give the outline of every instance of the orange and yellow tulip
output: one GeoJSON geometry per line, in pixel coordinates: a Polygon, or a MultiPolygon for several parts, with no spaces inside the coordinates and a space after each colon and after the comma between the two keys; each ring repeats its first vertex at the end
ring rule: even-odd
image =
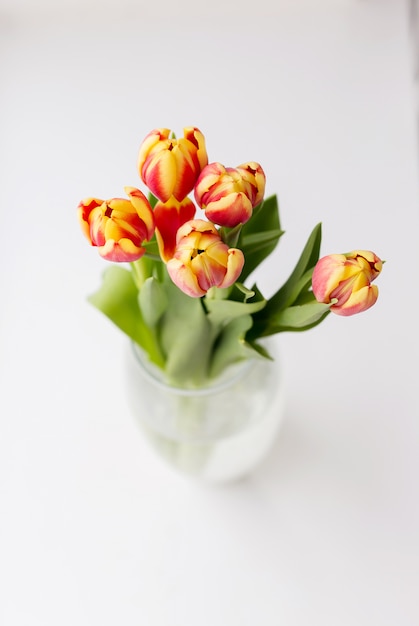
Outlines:
{"type": "Polygon", "coordinates": [[[172,280],[178,288],[191,297],[203,297],[211,287],[225,288],[231,286],[240,276],[244,263],[244,256],[241,250],[228,247],[222,240],[215,226],[211,223],[204,220],[191,220],[182,225],[177,233],[175,256],[167,264],[167,270],[172,280]]]}
{"type": "Polygon", "coordinates": [[[80,202],[78,209],[78,216],[83,231],[91,245],[97,247],[100,255],[106,260],[118,262],[131,262],[137,260],[145,253],[144,242],[150,240],[154,234],[155,226],[154,216],[148,200],[140,190],[132,187],[126,187],[125,190],[130,199],[115,198],[108,200],[104,200],[96,198],[87,198],[80,202]]]}
{"type": "Polygon", "coordinates": [[[202,170],[195,187],[195,199],[198,204],[205,212],[206,217],[215,224],[228,227],[234,227],[241,223],[243,224],[249,220],[255,207],[262,201],[265,189],[265,175],[261,166],[254,162],[247,162],[235,168],[225,168],[221,163],[211,163],[202,170]]]}
{"type": "Polygon", "coordinates": [[[312,277],[312,287],[314,295],[318,301],[326,304],[333,303],[329,309],[338,315],[349,316],[366,310],[375,304],[378,296],[378,288],[371,284],[381,271],[383,263],[374,252],[362,250],[358,250],[343,254],[331,254],[320,259],[315,266],[312,277]]]}
{"type": "Polygon", "coordinates": [[[145,138],[140,147],[138,158],[138,170],[141,178],[153,194],[162,202],[167,202],[173,195],[177,201],[181,201],[191,192],[202,169],[208,163],[204,135],[195,127],[186,127],[184,131],[184,137],[176,140],[169,129],[163,128],[154,129],[145,138]]]}

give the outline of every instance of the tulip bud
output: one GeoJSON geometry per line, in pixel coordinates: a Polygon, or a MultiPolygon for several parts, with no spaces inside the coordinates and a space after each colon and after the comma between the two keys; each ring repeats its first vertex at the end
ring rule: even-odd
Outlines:
{"type": "Polygon", "coordinates": [[[138,171],[143,181],[155,196],[162,202],[166,202],[173,196],[180,202],[191,192],[202,169],[208,163],[204,136],[196,127],[186,127],[184,131],[184,138],[174,139],[170,130],[165,128],[155,129],[148,134],[141,145],[138,158],[138,171]]]}
{"type": "Polygon", "coordinates": [[[99,254],[107,260],[118,262],[129,262],[137,260],[146,252],[142,245],[144,241],[149,241],[153,236],[155,227],[154,216],[148,200],[140,190],[127,186],[125,190],[130,199],[114,198],[110,200],[103,200],[95,198],[88,198],[80,202],[78,209],[78,216],[83,231],[92,246],[98,247],[99,254]]]}
{"type": "Polygon", "coordinates": [[[348,316],[367,310],[376,302],[378,295],[378,288],[370,283],[380,274],[383,262],[372,251],[357,250],[346,254],[333,254],[321,258],[315,266],[312,277],[312,289],[317,301],[327,304],[332,303],[330,310],[339,315],[348,316]]]}
{"type": "Polygon", "coordinates": [[[179,228],[186,222],[190,220],[195,216],[196,208],[192,201],[187,197],[181,202],[177,201],[173,196],[165,203],[157,202],[154,208],[154,214],[156,225],[156,237],[161,258],[165,262],[169,261],[174,255],[176,246],[176,235],[179,228]]]}
{"type": "Polygon", "coordinates": [[[167,264],[167,270],[172,280],[183,292],[192,297],[202,297],[212,286],[223,288],[231,286],[240,276],[244,263],[244,256],[241,250],[228,247],[222,240],[215,226],[204,220],[190,220],[180,227],[177,234],[177,243],[174,257],[167,264]]]}
{"type": "Polygon", "coordinates": [[[212,163],[204,167],[195,185],[195,199],[198,204],[205,212],[206,217],[215,224],[228,227],[234,227],[241,223],[243,224],[249,220],[255,207],[262,201],[265,189],[265,175],[260,165],[254,162],[250,162],[241,165],[236,168],[225,168],[221,163],[212,163]]]}

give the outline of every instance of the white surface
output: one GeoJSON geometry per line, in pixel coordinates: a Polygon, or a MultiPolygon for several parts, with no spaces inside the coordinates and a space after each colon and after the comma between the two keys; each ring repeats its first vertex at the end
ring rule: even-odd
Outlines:
{"type": "Polygon", "coordinates": [[[1,424],[0,451],[0,625],[5,626],[143,626],[372,626],[416,626],[419,622],[419,502],[418,320],[417,254],[418,212],[416,133],[407,7],[403,1],[290,2],[267,9],[264,3],[213,5],[206,10],[196,3],[190,15],[184,3],[178,13],[157,3],[145,8],[126,2],[99,12],[97,5],[43,4],[4,1],[1,15],[1,214],[2,218],[0,338],[1,424]],[[171,473],[151,454],[127,409],[122,378],[123,337],[84,300],[98,286],[104,263],[83,239],[75,219],[75,207],[82,196],[119,196],[125,184],[141,186],[135,167],[138,144],[151,128],[165,125],[177,131],[194,123],[206,134],[210,158],[232,165],[249,159],[260,160],[268,175],[268,192],[278,192],[285,235],[275,256],[265,266],[258,282],[268,295],[287,275],[313,225],[324,222],[323,254],[370,247],[388,261],[379,282],[380,302],[368,312],[351,319],[332,318],[308,333],[280,337],[287,387],[287,415],[277,447],[261,469],[243,483],[223,488],[202,487],[171,473]]]}

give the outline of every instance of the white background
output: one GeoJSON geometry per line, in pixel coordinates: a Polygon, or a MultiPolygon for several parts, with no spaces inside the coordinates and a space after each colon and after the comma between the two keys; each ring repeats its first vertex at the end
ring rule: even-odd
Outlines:
{"type": "Polygon", "coordinates": [[[417,132],[408,4],[401,0],[278,0],[270,9],[265,0],[227,3],[111,2],[37,2],[4,0],[0,8],[0,172],[1,250],[0,341],[0,626],[278,626],[418,626],[419,548],[418,274],[418,205],[417,132]],[[122,363],[126,339],[85,300],[98,287],[105,262],[86,244],[75,218],[80,198],[120,196],[125,185],[142,186],[135,168],[140,141],[154,127],[167,126],[179,134],[188,125],[196,125],[206,134],[209,157],[231,166],[249,160],[261,161],[268,178],[268,193],[278,193],[285,234],[277,251],[257,274],[259,287],[269,296],[287,276],[314,224],[323,221],[323,254],[359,248],[372,249],[385,260],[377,306],[353,319],[330,316],[320,327],[299,335],[284,334],[279,340],[287,388],[286,419],[272,454],[251,477],[235,485],[216,487],[197,484],[171,472],[149,450],[125,403],[122,363]]]}

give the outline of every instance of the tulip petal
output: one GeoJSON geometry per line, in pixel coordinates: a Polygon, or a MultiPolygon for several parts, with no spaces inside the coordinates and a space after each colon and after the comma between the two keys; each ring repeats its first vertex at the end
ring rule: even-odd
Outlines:
{"type": "Polygon", "coordinates": [[[138,215],[145,225],[147,233],[146,239],[149,240],[153,237],[155,226],[155,222],[152,209],[148,200],[144,194],[139,189],[132,187],[124,187],[125,191],[131,199],[132,204],[135,208],[138,215]]]}
{"type": "Polygon", "coordinates": [[[198,128],[194,127],[185,127],[184,130],[184,137],[193,144],[196,148],[196,155],[198,160],[199,166],[199,170],[202,170],[206,166],[208,162],[208,158],[206,150],[205,140],[204,136],[198,128]]]}
{"type": "Polygon", "coordinates": [[[200,297],[204,296],[206,292],[199,285],[198,281],[191,268],[185,265],[178,259],[174,258],[169,260],[166,266],[170,277],[174,284],[186,294],[192,297],[200,297]]]}
{"type": "Polygon", "coordinates": [[[383,263],[377,255],[371,251],[363,250],[356,250],[344,255],[349,259],[355,259],[356,261],[368,275],[370,281],[373,281],[380,273],[383,267],[383,263]]]}
{"type": "Polygon", "coordinates": [[[104,201],[96,198],[86,198],[79,203],[78,210],[78,219],[83,232],[86,237],[89,241],[91,245],[93,245],[91,235],[90,216],[94,209],[96,209],[102,205],[104,201]]]}
{"type": "Polygon", "coordinates": [[[253,195],[252,202],[254,208],[262,201],[264,195],[266,182],[266,176],[260,164],[253,162],[248,162],[237,167],[237,169],[245,180],[253,187],[253,195]]]}
{"type": "Polygon", "coordinates": [[[170,130],[166,128],[159,128],[153,130],[146,136],[142,142],[139,152],[137,166],[144,183],[145,181],[142,173],[144,165],[150,154],[152,152],[156,145],[167,140],[170,135],[170,130]]]}
{"type": "Polygon", "coordinates": [[[156,236],[159,248],[160,256],[165,263],[173,257],[176,247],[176,236],[179,229],[185,222],[193,219],[196,211],[196,207],[190,199],[186,197],[180,204],[175,198],[171,198],[167,203],[158,202],[154,209],[154,216],[156,224],[156,236]]]}
{"type": "Polygon", "coordinates": [[[93,246],[100,246],[104,245],[105,241],[105,234],[106,224],[109,219],[106,215],[106,211],[107,207],[106,203],[100,207],[98,207],[92,211],[89,217],[90,227],[90,233],[91,241],[93,246]]]}
{"type": "Polygon", "coordinates": [[[250,218],[252,214],[252,206],[251,202],[247,196],[241,192],[228,195],[210,203],[205,210],[205,214],[208,219],[213,222],[228,227],[233,227],[247,222],[250,218]]]}
{"type": "Polygon", "coordinates": [[[215,162],[207,165],[201,172],[195,185],[194,193],[196,202],[201,208],[205,208],[207,203],[204,197],[209,191],[222,177],[226,172],[225,168],[222,164],[215,162]]]}
{"type": "Polygon", "coordinates": [[[172,187],[172,195],[179,201],[183,200],[192,190],[194,186],[197,177],[196,172],[196,167],[193,159],[188,151],[188,146],[183,143],[179,143],[183,140],[180,140],[178,145],[172,150],[172,154],[175,161],[176,174],[176,178],[172,187]]]}
{"type": "Polygon", "coordinates": [[[352,293],[350,298],[345,301],[342,305],[337,304],[330,307],[330,310],[339,315],[344,316],[350,316],[365,311],[374,305],[378,297],[378,289],[376,285],[368,285],[352,293]]]}
{"type": "Polygon", "coordinates": [[[173,194],[173,190],[176,184],[177,176],[176,161],[171,151],[167,150],[159,150],[150,160],[145,163],[143,170],[143,175],[145,182],[148,187],[157,198],[163,202],[168,201],[173,194]]]}
{"type": "Polygon", "coordinates": [[[145,249],[136,245],[129,239],[121,239],[117,242],[109,238],[104,245],[98,248],[100,254],[104,259],[115,262],[132,262],[140,258],[145,253],[145,249]]]}
{"type": "Polygon", "coordinates": [[[342,254],[331,254],[320,259],[317,263],[313,271],[312,278],[312,289],[317,301],[324,303],[329,303],[331,299],[330,294],[343,279],[344,267],[346,257],[342,254]]]}
{"type": "Polygon", "coordinates": [[[209,258],[207,254],[203,253],[198,255],[193,259],[191,260],[190,265],[193,273],[196,277],[200,287],[205,293],[213,286],[218,286],[224,279],[226,272],[226,267],[209,258]]]}
{"type": "Polygon", "coordinates": [[[230,286],[235,283],[238,279],[242,271],[244,265],[245,259],[243,254],[241,250],[232,248],[228,252],[227,271],[225,275],[224,279],[219,285],[220,288],[225,288],[230,286]]]}

